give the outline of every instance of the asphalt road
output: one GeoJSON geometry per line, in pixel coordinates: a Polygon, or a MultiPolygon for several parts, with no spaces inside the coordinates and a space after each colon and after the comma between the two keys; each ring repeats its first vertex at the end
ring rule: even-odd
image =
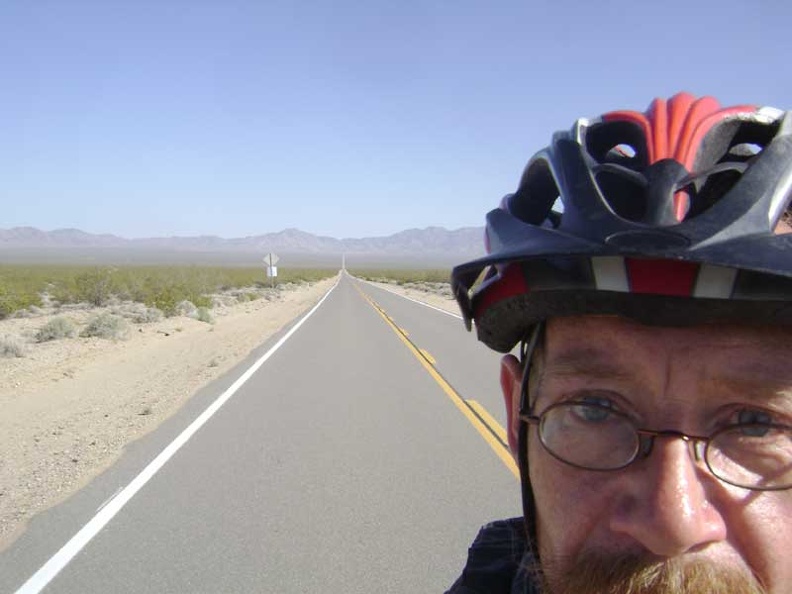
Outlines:
{"type": "Polygon", "coordinates": [[[266,343],[229,374],[201,391],[176,415],[151,434],[129,447],[119,462],[70,499],[34,519],[24,536],[0,557],[0,592],[52,593],[127,592],[398,593],[443,592],[460,573],[469,545],[482,523],[520,514],[518,483],[504,453],[499,425],[505,424],[498,389],[498,356],[481,346],[458,319],[343,275],[338,285],[299,327],[289,327],[266,343]]]}

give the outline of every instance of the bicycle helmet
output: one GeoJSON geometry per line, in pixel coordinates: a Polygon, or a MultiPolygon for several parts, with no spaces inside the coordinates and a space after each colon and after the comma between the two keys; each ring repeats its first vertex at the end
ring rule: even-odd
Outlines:
{"type": "Polygon", "coordinates": [[[792,186],[792,117],[789,112],[746,105],[724,108],[713,98],[680,93],[668,100],[655,99],[646,112],[614,111],[593,119],[578,119],[570,131],[556,132],[550,145],[530,158],[516,190],[487,215],[485,236],[486,256],[452,269],[452,286],[469,330],[474,319],[479,339],[498,352],[509,352],[536,322],[552,317],[583,314],[621,315],[648,324],[682,325],[730,320],[752,323],[792,324],[792,235],[775,233],[789,203],[792,186]],[[476,290],[471,289],[486,268],[484,280],[476,290]]]}

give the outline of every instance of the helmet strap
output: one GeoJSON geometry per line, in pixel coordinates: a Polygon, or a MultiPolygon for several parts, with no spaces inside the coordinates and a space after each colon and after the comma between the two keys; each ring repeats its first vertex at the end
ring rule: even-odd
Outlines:
{"type": "Polygon", "coordinates": [[[538,549],[536,537],[536,518],[535,501],[532,487],[530,482],[528,460],[528,423],[522,419],[524,415],[531,415],[531,399],[529,393],[529,382],[533,357],[537,347],[544,337],[545,321],[540,321],[532,328],[530,336],[522,341],[520,349],[520,357],[523,369],[520,391],[520,406],[519,413],[520,417],[518,437],[518,464],[520,475],[522,494],[523,514],[528,545],[535,559],[538,560],[538,549]]]}

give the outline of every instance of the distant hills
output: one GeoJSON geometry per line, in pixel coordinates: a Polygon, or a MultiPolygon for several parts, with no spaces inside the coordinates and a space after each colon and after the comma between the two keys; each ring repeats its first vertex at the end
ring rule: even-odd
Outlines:
{"type": "Polygon", "coordinates": [[[339,239],[315,235],[295,229],[241,238],[228,239],[215,236],[175,237],[128,239],[109,234],[92,234],[76,229],[63,229],[44,231],[31,227],[18,227],[0,231],[0,262],[128,262],[151,263],[190,262],[242,264],[259,261],[264,254],[273,252],[297,265],[322,265],[326,263],[340,261],[342,254],[346,256],[348,265],[389,265],[412,266],[449,265],[483,255],[483,228],[473,227],[450,230],[439,227],[406,230],[389,236],[339,239]]]}

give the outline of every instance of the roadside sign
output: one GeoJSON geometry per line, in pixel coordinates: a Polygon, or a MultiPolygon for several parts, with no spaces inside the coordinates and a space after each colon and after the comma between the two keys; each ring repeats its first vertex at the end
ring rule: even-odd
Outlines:
{"type": "Polygon", "coordinates": [[[267,276],[268,278],[272,278],[277,277],[277,267],[275,266],[268,266],[267,269],[267,276]]]}
{"type": "Polygon", "coordinates": [[[264,258],[264,262],[267,266],[268,268],[270,267],[274,267],[277,263],[279,261],[279,257],[276,254],[272,253],[268,253],[264,258]]]}

